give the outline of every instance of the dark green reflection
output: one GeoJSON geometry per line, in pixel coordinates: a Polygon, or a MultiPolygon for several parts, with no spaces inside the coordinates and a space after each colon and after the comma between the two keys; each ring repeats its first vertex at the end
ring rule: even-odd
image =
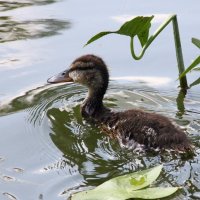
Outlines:
{"type": "Polygon", "coordinates": [[[77,106],[72,109],[72,112],[62,111],[56,108],[48,109],[47,115],[51,122],[51,131],[50,136],[53,142],[62,153],[65,161],[66,167],[69,166],[72,168],[78,168],[78,173],[80,173],[87,184],[92,185],[97,185],[101,182],[103,182],[114,176],[119,175],[124,173],[124,166],[128,162],[127,156],[125,156],[126,152],[123,152],[119,145],[115,139],[111,139],[97,127],[95,125],[88,122],[84,122],[81,116],[80,111],[80,106],[77,106]]]}
{"type": "Polygon", "coordinates": [[[54,3],[58,1],[56,0],[24,0],[26,1],[22,0],[17,0],[19,1],[0,1],[0,11],[5,11],[14,9],[27,6],[36,5],[44,5],[54,3]]]}
{"type": "Polygon", "coordinates": [[[47,37],[59,34],[61,30],[68,29],[71,27],[71,23],[68,21],[61,20],[55,19],[40,19],[36,20],[16,21],[11,18],[12,17],[5,16],[4,17],[0,17],[0,43],[4,43],[4,42],[20,40],[27,39],[35,39],[45,37],[47,37]]]}

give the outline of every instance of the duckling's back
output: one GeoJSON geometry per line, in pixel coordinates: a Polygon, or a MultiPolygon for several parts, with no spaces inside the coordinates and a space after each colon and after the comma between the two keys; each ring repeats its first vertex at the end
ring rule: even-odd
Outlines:
{"type": "Polygon", "coordinates": [[[105,117],[101,119],[103,126],[107,126],[107,130],[117,137],[120,137],[124,145],[128,144],[130,140],[134,140],[133,141],[143,145],[147,148],[173,149],[179,151],[186,151],[191,150],[191,144],[185,133],[176,125],[172,123],[169,119],[161,115],[153,113],[149,113],[138,110],[126,110],[128,111],[114,113],[114,112],[107,113],[105,117]]]}

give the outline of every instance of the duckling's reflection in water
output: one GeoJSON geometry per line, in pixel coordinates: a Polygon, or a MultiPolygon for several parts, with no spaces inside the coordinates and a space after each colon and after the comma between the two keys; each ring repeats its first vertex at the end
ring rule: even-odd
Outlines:
{"type": "MultiPolygon", "coordinates": [[[[59,150],[63,153],[62,164],[67,172],[72,175],[77,174],[81,174],[84,180],[83,181],[95,186],[99,184],[100,179],[102,183],[107,180],[115,174],[122,174],[126,170],[135,170],[139,165],[128,158],[125,152],[121,151],[121,148],[115,143],[112,144],[112,140],[104,134],[100,133],[100,129],[94,125],[90,125],[89,123],[82,120],[80,112],[78,112],[81,106],[77,106],[72,109],[71,113],[64,110],[62,111],[57,108],[52,108],[47,111],[47,116],[51,123],[51,131],[50,136],[53,142],[59,150]]],[[[132,155],[130,157],[134,159],[132,155]]],[[[57,165],[62,165],[58,163],[57,165]]]]}

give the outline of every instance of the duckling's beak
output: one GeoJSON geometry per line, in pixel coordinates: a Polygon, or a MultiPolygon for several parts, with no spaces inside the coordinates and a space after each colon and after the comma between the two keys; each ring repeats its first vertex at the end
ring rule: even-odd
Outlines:
{"type": "Polygon", "coordinates": [[[49,83],[55,83],[53,84],[57,83],[68,82],[73,82],[73,80],[70,76],[69,78],[69,70],[66,70],[62,72],[54,76],[53,76],[46,81],[49,83]]]}

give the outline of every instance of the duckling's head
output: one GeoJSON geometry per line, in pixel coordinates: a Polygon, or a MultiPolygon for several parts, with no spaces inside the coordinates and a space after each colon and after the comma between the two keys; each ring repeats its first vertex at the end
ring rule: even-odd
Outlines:
{"type": "Polygon", "coordinates": [[[48,79],[48,83],[53,83],[70,82],[74,82],[87,86],[91,92],[96,92],[94,93],[100,92],[102,95],[106,93],[105,92],[108,86],[109,79],[109,75],[108,70],[105,63],[104,62],[101,58],[94,55],[85,55],[80,57],[73,61],[69,69],[66,70],[60,73],[59,74],[48,79]]]}

